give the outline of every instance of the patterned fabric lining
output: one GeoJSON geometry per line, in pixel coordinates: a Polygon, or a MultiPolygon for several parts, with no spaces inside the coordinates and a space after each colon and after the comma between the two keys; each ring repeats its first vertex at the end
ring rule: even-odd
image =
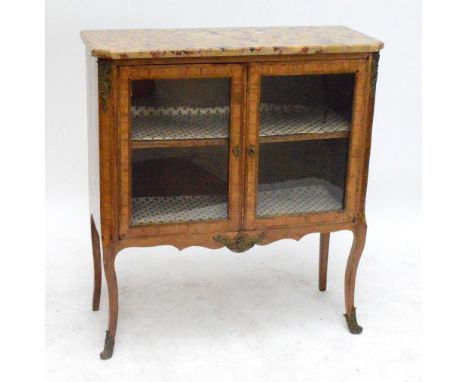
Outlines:
{"type": "Polygon", "coordinates": [[[145,224],[169,222],[185,222],[205,220],[227,219],[227,197],[216,195],[198,195],[194,196],[156,197],[137,197],[132,199],[132,224],[145,224]]]}
{"type": "MultiPolygon", "coordinates": [[[[208,108],[176,107],[168,107],[160,108],[144,106],[132,106],[132,140],[169,140],[192,139],[221,138],[228,138],[229,120],[230,110],[229,106],[208,108]]],[[[349,131],[350,125],[348,118],[338,113],[329,107],[309,107],[297,105],[284,105],[260,104],[261,121],[260,136],[266,136],[349,131]]]]}
{"type": "Polygon", "coordinates": [[[318,106],[313,108],[299,105],[280,105],[260,104],[260,136],[290,135],[295,134],[318,133],[325,133],[343,131],[349,131],[349,123],[346,118],[329,107],[318,106]]]}
{"type": "Polygon", "coordinates": [[[315,178],[307,178],[299,180],[293,180],[276,183],[259,185],[259,192],[257,198],[257,216],[266,216],[295,214],[309,212],[316,212],[335,211],[343,208],[342,203],[343,191],[339,188],[326,181],[315,178]]]}
{"type": "MultiPolygon", "coordinates": [[[[281,182],[270,184],[260,185],[257,206],[257,215],[262,216],[268,216],[284,214],[294,214],[308,212],[315,212],[334,211],[342,209],[342,203],[343,191],[337,187],[326,181],[314,178],[281,182]]],[[[206,220],[227,219],[227,197],[216,195],[204,195],[200,196],[150,197],[138,197],[132,199],[132,224],[151,224],[167,222],[185,222],[206,220]]]]}

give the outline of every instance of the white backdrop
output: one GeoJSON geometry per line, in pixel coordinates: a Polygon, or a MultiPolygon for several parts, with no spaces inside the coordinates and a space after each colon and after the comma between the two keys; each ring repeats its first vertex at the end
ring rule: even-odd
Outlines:
{"type": "Polygon", "coordinates": [[[279,1],[184,1],[48,0],[46,4],[46,181],[47,203],[47,367],[50,380],[104,380],[108,378],[142,380],[156,376],[163,380],[229,380],[299,380],[323,375],[327,381],[344,380],[416,381],[419,377],[419,237],[421,163],[420,1],[353,0],[279,1]],[[123,251],[117,261],[121,293],[121,310],[115,356],[109,363],[99,363],[98,354],[103,343],[107,312],[105,287],[100,313],[89,312],[92,283],[87,183],[86,91],[84,48],[78,33],[84,29],[255,26],[346,25],[385,42],[380,61],[367,201],[368,241],[358,275],[357,306],[364,333],[359,337],[348,335],[340,317],[343,310],[342,279],[350,238],[348,232],[332,235],[329,290],[325,295],[317,293],[318,241],[314,234],[297,243],[288,240],[252,250],[250,255],[230,255],[227,250],[186,249],[182,254],[170,247],[123,251]],[[222,306],[226,321],[216,321],[222,306]],[[224,296],[233,306],[224,306],[219,296],[224,296]],[[193,299],[203,300],[206,306],[193,305],[193,299]],[[182,306],[187,306],[195,312],[191,316],[182,306]],[[274,318],[284,318],[284,327],[274,318]],[[238,296],[233,298],[229,290],[235,290],[238,296]],[[157,310],[160,303],[165,312],[157,310]],[[233,337],[226,337],[234,329],[233,337]]]}

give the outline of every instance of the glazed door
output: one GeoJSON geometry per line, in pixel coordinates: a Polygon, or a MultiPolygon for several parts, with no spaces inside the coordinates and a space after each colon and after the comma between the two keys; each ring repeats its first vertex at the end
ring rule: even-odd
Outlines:
{"type": "Polygon", "coordinates": [[[359,169],[362,164],[362,150],[358,148],[363,132],[363,107],[366,61],[349,60],[343,61],[318,61],[306,63],[271,63],[253,64],[249,66],[247,147],[246,168],[246,198],[244,224],[245,229],[259,229],[284,226],[298,226],[330,221],[348,221],[353,218],[356,205],[359,169]]]}
{"type": "Polygon", "coordinates": [[[240,173],[242,166],[241,131],[244,77],[243,66],[227,64],[201,65],[172,65],[125,67],[119,69],[120,200],[119,215],[120,237],[157,234],[214,232],[239,229],[241,220],[241,178],[240,173]]]}

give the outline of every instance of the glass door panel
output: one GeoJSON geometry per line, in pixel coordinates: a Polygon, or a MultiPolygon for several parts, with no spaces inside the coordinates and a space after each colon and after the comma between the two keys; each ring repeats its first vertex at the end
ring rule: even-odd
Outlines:
{"type": "Polygon", "coordinates": [[[220,220],[228,220],[229,172],[230,99],[231,84],[230,78],[186,78],[182,79],[147,79],[131,81],[131,208],[131,225],[220,220]]]}
{"type": "Polygon", "coordinates": [[[263,217],[278,215],[298,214],[312,212],[338,211],[344,209],[344,195],[348,144],[346,138],[337,140],[318,140],[290,142],[261,143],[260,148],[259,167],[257,193],[257,215],[263,217]]]}
{"type": "Polygon", "coordinates": [[[259,149],[256,212],[258,217],[339,211],[344,209],[347,163],[355,78],[353,73],[313,75],[265,76],[261,77],[261,92],[259,110],[259,149]]]}
{"type": "Polygon", "coordinates": [[[151,148],[134,150],[132,156],[132,225],[174,222],[183,222],[228,219],[228,149],[226,144],[217,146],[158,148],[151,148]]]}

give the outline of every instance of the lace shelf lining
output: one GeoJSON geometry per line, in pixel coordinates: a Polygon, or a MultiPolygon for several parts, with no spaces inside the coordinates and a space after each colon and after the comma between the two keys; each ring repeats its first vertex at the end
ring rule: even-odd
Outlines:
{"type": "MultiPolygon", "coordinates": [[[[168,107],[160,108],[144,106],[132,106],[132,140],[137,141],[167,140],[206,139],[229,138],[229,126],[230,110],[229,106],[206,108],[178,107],[168,107]]],[[[320,106],[316,107],[310,107],[298,105],[286,105],[260,104],[260,136],[264,137],[300,134],[341,132],[350,130],[350,119],[329,107],[320,106]]]]}
{"type": "MultiPolygon", "coordinates": [[[[259,185],[259,190],[257,204],[257,216],[265,216],[284,215],[317,212],[336,211],[342,209],[343,191],[339,188],[326,181],[315,178],[307,178],[300,180],[293,180],[269,184],[259,185]]],[[[227,219],[228,203],[226,195],[185,195],[170,197],[136,197],[132,199],[132,225],[178,222],[187,222],[209,220],[222,220],[227,219]]]]}

